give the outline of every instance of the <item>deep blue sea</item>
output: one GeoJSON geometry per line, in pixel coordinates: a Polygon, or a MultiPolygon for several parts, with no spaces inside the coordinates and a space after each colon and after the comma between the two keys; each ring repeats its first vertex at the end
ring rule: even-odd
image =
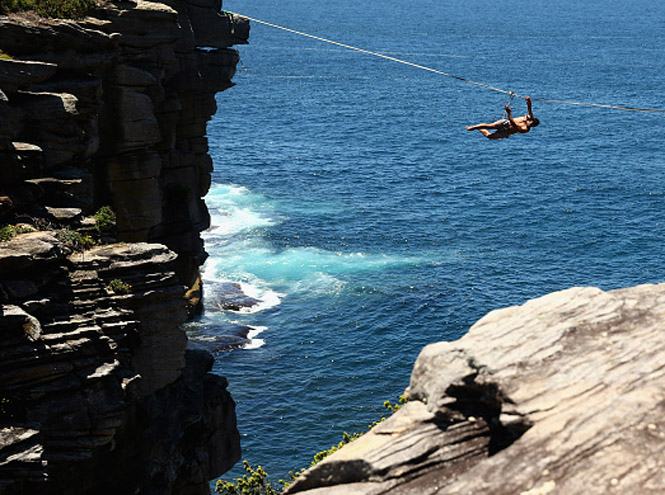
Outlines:
{"type": "MultiPolygon", "coordinates": [[[[215,372],[228,377],[237,408],[244,458],[277,476],[308,465],[314,453],[339,441],[343,431],[358,431],[381,416],[383,400],[395,400],[408,384],[411,368],[421,348],[431,342],[456,339],[487,312],[572,286],[596,286],[607,289],[665,280],[665,156],[663,152],[665,115],[536,102],[533,109],[542,124],[528,134],[492,142],[464,126],[500,118],[508,96],[463,82],[253,23],[249,45],[240,47],[241,60],[234,87],[218,96],[219,109],[207,130],[214,164],[213,186],[206,199],[214,225],[204,236],[210,257],[205,266],[206,314],[190,328],[190,337],[216,353],[215,372]],[[231,281],[262,303],[247,311],[221,311],[216,299],[218,284],[231,281]],[[250,326],[251,343],[233,351],[221,346],[233,325],[250,326]]],[[[545,0],[491,2],[486,0],[327,0],[227,0],[226,9],[531,96],[635,107],[665,108],[665,3],[651,0],[545,0]]],[[[514,101],[515,115],[526,113],[524,100],[514,101]]]]}

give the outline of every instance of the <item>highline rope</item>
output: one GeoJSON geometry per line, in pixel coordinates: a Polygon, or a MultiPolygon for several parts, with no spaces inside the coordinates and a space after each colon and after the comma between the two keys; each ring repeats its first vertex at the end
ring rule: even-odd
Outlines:
{"type": "MultiPolygon", "coordinates": [[[[503,89],[446,72],[376,52],[310,34],[240,14],[237,14],[254,22],[295,34],[363,53],[406,65],[455,79],[501,93],[512,95],[519,98],[526,99],[525,95],[516,94],[508,90],[503,89]]],[[[661,113],[665,113],[665,110],[633,107],[612,105],[592,103],[532,97],[532,101],[537,101],[564,104],[612,109],[642,112],[661,113]]]]}

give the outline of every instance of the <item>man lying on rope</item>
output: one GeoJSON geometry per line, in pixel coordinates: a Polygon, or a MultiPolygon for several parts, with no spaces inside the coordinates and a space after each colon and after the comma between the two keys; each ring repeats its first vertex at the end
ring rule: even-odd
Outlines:
{"type": "Polygon", "coordinates": [[[496,139],[509,138],[510,135],[518,133],[528,133],[530,129],[539,125],[540,121],[534,117],[532,109],[532,103],[530,97],[526,97],[528,112],[525,116],[513,118],[511,114],[511,108],[509,104],[505,105],[506,117],[491,124],[483,123],[466,127],[467,131],[479,130],[483,135],[489,139],[496,139]]]}

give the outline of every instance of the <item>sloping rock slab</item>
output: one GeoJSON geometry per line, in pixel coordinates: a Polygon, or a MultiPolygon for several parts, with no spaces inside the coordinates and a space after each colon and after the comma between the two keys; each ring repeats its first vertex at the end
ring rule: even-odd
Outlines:
{"type": "Polygon", "coordinates": [[[0,273],[9,273],[16,272],[43,261],[57,259],[61,253],[58,242],[55,237],[53,232],[37,232],[20,235],[9,241],[0,243],[0,273]]]}
{"type": "Polygon", "coordinates": [[[407,392],[410,402],[385,422],[302,475],[286,493],[330,494],[434,494],[550,495],[665,494],[665,358],[665,283],[604,292],[595,288],[573,288],[529,301],[523,305],[491,312],[472,327],[467,335],[456,342],[442,342],[425,347],[417,360],[407,392]]]}
{"type": "Polygon", "coordinates": [[[3,90],[9,93],[15,92],[19,89],[24,89],[35,83],[42,82],[46,80],[56,72],[56,65],[54,64],[32,61],[24,61],[5,59],[0,59],[0,80],[2,80],[3,90]]]}
{"type": "Polygon", "coordinates": [[[84,259],[77,259],[78,266],[82,268],[89,268],[94,267],[98,269],[104,268],[111,270],[115,270],[129,268],[135,269],[141,266],[156,264],[167,264],[175,260],[177,255],[161,244],[141,243],[122,243],[116,244],[99,246],[86,251],[84,259]]]}

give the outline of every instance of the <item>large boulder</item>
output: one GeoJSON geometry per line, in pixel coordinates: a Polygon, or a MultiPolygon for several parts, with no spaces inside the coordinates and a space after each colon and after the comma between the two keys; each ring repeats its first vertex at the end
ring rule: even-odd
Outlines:
{"type": "Polygon", "coordinates": [[[388,420],[302,475],[287,492],[322,495],[343,494],[434,494],[550,495],[662,494],[665,490],[665,424],[663,420],[665,389],[663,365],[665,361],[665,284],[641,286],[605,292],[596,288],[574,288],[531,300],[523,305],[494,311],[483,318],[459,341],[437,343],[424,348],[415,365],[407,394],[411,401],[388,420]]]}

